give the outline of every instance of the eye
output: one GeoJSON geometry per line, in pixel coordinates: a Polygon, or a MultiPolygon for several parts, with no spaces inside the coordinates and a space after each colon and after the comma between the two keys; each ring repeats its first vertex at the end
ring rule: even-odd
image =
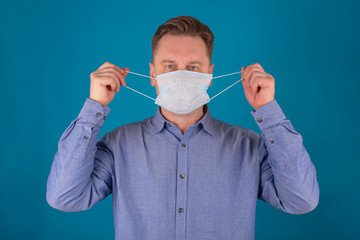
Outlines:
{"type": "Polygon", "coordinates": [[[197,67],[195,66],[190,66],[190,70],[197,70],[197,67]]]}
{"type": "Polygon", "coordinates": [[[173,69],[174,67],[174,65],[166,65],[165,67],[169,69],[173,69]]]}

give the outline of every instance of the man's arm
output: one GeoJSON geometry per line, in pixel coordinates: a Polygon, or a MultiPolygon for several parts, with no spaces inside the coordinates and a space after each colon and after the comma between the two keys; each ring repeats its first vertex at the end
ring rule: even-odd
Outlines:
{"type": "Polygon", "coordinates": [[[107,196],[112,192],[113,160],[113,153],[110,147],[108,134],[106,133],[101,140],[97,142],[100,129],[110,109],[107,105],[112,101],[116,93],[119,92],[121,85],[126,86],[125,78],[130,68],[121,68],[109,62],[105,62],[95,71],[90,74],[91,83],[90,86],[90,96],[86,101],[78,117],[73,121],[60,138],[58,146],[58,150],[55,156],[47,183],[47,188],[46,199],[51,206],[60,210],[67,211],[80,211],[88,209],[107,196]]]}
{"type": "Polygon", "coordinates": [[[301,135],[295,130],[290,122],[284,115],[276,101],[276,99],[252,112],[251,113],[262,131],[259,143],[259,155],[261,162],[261,169],[259,191],[258,198],[279,209],[292,214],[302,214],[311,211],[317,206],[319,199],[319,188],[316,176],[316,171],[308,153],[303,145],[303,140],[301,135]]]}
{"type": "Polygon", "coordinates": [[[70,125],[61,136],[58,145],[58,149],[55,155],[47,182],[46,200],[54,208],[68,212],[87,210],[101,200],[107,197],[112,191],[113,157],[112,152],[109,148],[109,141],[107,133],[99,142],[97,142],[100,129],[104,121],[110,110],[110,108],[88,98],[85,103],[80,113],[76,119],[72,121],[70,125]]]}

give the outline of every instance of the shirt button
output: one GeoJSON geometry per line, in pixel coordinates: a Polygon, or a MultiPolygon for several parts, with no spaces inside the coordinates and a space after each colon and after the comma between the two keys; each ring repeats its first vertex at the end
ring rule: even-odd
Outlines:
{"type": "Polygon", "coordinates": [[[167,126],[172,127],[172,124],[170,123],[167,124],[169,125],[167,126]]]}
{"type": "Polygon", "coordinates": [[[181,178],[183,179],[185,176],[184,174],[181,174],[180,177],[181,178]]]}
{"type": "Polygon", "coordinates": [[[98,117],[101,117],[102,114],[99,112],[95,115],[98,117]]]}
{"type": "Polygon", "coordinates": [[[262,122],[262,118],[258,118],[257,121],[257,122],[261,123],[262,122]]]}
{"type": "Polygon", "coordinates": [[[182,147],[185,148],[186,146],[186,144],[184,143],[182,143],[182,147]]]}
{"type": "Polygon", "coordinates": [[[181,213],[185,211],[184,210],[183,208],[179,208],[179,212],[181,213]]]}
{"type": "Polygon", "coordinates": [[[107,119],[106,118],[106,116],[103,116],[103,120],[107,119]]]}
{"type": "Polygon", "coordinates": [[[88,139],[88,136],[84,136],[84,139],[88,139]]]}
{"type": "Polygon", "coordinates": [[[274,140],[270,140],[270,143],[273,144],[274,144],[274,140]]]}

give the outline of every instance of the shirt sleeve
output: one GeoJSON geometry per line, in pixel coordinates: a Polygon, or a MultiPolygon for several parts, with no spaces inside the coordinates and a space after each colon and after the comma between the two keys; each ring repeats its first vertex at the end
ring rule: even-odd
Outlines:
{"type": "Polygon", "coordinates": [[[293,214],[303,214],[311,211],[317,206],[319,199],[319,188],[316,176],[316,171],[308,153],[303,145],[303,141],[302,136],[293,128],[291,122],[286,118],[275,99],[273,101],[251,112],[262,132],[259,141],[259,158],[261,162],[260,171],[259,199],[260,199],[285,212],[293,214]]]}
{"type": "Polygon", "coordinates": [[[47,184],[46,199],[50,206],[57,209],[68,212],[82,211],[90,208],[98,202],[108,196],[112,191],[113,159],[112,153],[109,142],[108,134],[105,134],[98,143],[98,137],[100,129],[111,109],[107,106],[103,106],[99,103],[88,98],[85,102],[77,118],[72,121],[60,138],[58,145],[58,149],[53,160],[50,173],[48,177],[47,184]]]}

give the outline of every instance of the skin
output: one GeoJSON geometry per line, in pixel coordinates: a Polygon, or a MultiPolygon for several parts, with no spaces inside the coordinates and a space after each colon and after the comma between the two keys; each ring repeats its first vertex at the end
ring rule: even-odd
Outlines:
{"type": "MultiPolygon", "coordinates": [[[[185,70],[213,74],[214,63],[210,65],[210,59],[209,59],[206,46],[203,40],[199,36],[195,37],[187,36],[175,36],[167,34],[160,39],[157,50],[154,54],[153,63],[149,63],[150,71],[150,76],[154,78],[163,73],[179,70],[185,70]]],[[[202,106],[187,114],[178,114],[161,107],[161,113],[166,119],[176,125],[182,132],[184,134],[188,128],[200,120],[204,114],[202,106]]],[[[151,79],[151,85],[156,87],[157,94],[159,94],[159,88],[156,79],[151,79]]]]}
{"type": "MultiPolygon", "coordinates": [[[[155,78],[162,73],[179,70],[185,70],[213,74],[214,64],[211,64],[204,41],[198,36],[194,37],[190,36],[177,36],[166,34],[160,40],[156,51],[153,56],[153,63],[149,63],[151,80],[151,85],[156,88],[157,96],[159,93],[159,88],[155,78]]],[[[266,73],[258,62],[247,67],[242,67],[242,82],[246,98],[249,103],[255,110],[274,100],[275,90],[275,80],[270,74],[266,73]]],[[[102,106],[109,104],[120,89],[120,85],[126,86],[125,78],[130,68],[121,68],[109,62],[106,62],[94,72],[90,74],[91,81],[90,92],[90,99],[94,100],[102,104],[102,106]]],[[[180,129],[183,134],[193,125],[201,119],[204,114],[202,106],[187,114],[179,114],[172,112],[160,107],[162,115],[180,129]]]]}

